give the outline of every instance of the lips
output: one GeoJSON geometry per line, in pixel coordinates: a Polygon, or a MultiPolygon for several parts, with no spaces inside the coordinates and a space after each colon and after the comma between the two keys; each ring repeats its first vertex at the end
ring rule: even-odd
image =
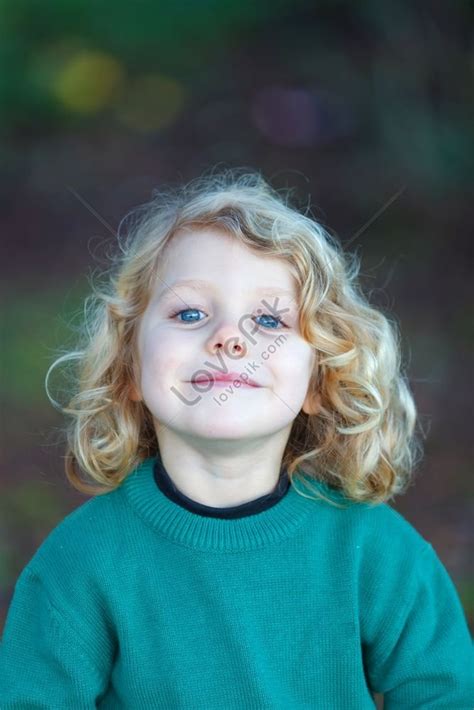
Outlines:
{"type": "Polygon", "coordinates": [[[190,381],[196,383],[208,383],[210,382],[217,386],[221,385],[222,386],[227,385],[236,381],[242,383],[237,386],[261,387],[258,383],[245,375],[237,373],[228,373],[224,374],[219,374],[207,376],[203,375],[198,376],[190,381]]]}

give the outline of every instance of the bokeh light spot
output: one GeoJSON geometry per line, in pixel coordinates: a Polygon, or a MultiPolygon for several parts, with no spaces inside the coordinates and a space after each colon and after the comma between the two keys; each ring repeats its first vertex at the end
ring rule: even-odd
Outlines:
{"type": "Polygon", "coordinates": [[[70,59],[57,76],[52,87],[54,94],[61,103],[71,110],[79,113],[92,114],[97,112],[115,100],[119,94],[124,82],[124,73],[120,63],[113,57],[102,52],[82,51],[70,59]]]}

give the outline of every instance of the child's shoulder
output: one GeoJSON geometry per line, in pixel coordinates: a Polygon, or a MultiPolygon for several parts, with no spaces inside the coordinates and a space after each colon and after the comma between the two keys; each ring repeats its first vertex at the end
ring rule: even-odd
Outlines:
{"type": "Polygon", "coordinates": [[[367,553],[386,557],[410,557],[414,559],[432,549],[431,545],[408,519],[388,503],[379,503],[359,502],[348,499],[341,490],[335,488],[325,483],[319,482],[319,488],[323,494],[337,504],[324,503],[326,513],[332,520],[333,530],[346,539],[351,539],[356,544],[358,549],[367,553]]]}
{"type": "Polygon", "coordinates": [[[86,568],[102,567],[110,556],[111,551],[118,547],[117,536],[121,534],[121,523],[127,514],[118,489],[109,493],[93,497],[81,504],[62,518],[48,533],[31,558],[26,567],[29,571],[37,574],[53,567],[61,567],[64,571],[68,568],[86,568]]]}
{"type": "Polygon", "coordinates": [[[432,547],[430,543],[408,519],[388,503],[382,503],[375,505],[364,504],[359,511],[359,522],[364,532],[364,539],[369,549],[386,557],[401,558],[416,565],[421,559],[432,547]]]}

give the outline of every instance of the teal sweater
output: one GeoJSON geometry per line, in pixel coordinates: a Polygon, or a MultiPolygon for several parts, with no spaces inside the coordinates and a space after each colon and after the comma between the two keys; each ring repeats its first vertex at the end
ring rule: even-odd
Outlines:
{"type": "MultiPolygon", "coordinates": [[[[208,508],[176,494],[166,473],[160,482],[152,457],[132,472],[116,491],[87,500],[59,523],[43,542],[17,579],[0,646],[0,710],[58,709],[201,710],[361,710],[375,707],[372,692],[384,693],[385,708],[471,710],[474,706],[474,653],[466,619],[454,585],[431,545],[387,503],[375,506],[347,501],[339,491],[319,482],[320,491],[346,507],[340,508],[305,497],[280,482],[274,494],[231,509],[208,508]]],[[[301,482],[297,489],[308,494],[301,482]]]]}

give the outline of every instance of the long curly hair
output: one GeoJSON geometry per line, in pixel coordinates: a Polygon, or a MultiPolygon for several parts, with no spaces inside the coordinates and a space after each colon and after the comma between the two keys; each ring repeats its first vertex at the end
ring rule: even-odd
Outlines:
{"type": "Polygon", "coordinates": [[[136,402],[129,397],[130,382],[137,382],[137,333],[140,319],[147,306],[163,249],[181,228],[218,227],[259,253],[280,257],[292,265],[298,281],[301,336],[318,352],[310,382],[310,391],[320,395],[320,410],[313,416],[300,411],[293,423],[283,458],[291,484],[299,494],[309,498],[294,485],[299,481],[321,499],[319,480],[340,491],[350,501],[379,504],[406,490],[422,454],[422,445],[417,431],[417,411],[401,362],[401,340],[397,322],[368,303],[358,282],[360,266],[357,255],[344,252],[340,243],[318,221],[291,204],[293,188],[274,189],[257,170],[245,168],[213,169],[188,183],[153,191],[151,200],[128,213],[120,223],[117,238],[119,248],[102,274],[102,283],[90,281],[93,293],[86,298],[76,347],[55,358],[44,379],[47,397],[66,417],[66,425],[62,430],[66,439],[65,473],[72,486],[86,495],[102,495],[118,487],[138,464],[159,452],[152,416],[143,401],[136,402]],[[53,368],[67,363],[71,381],[67,406],[61,406],[48,392],[48,379],[53,368]]]}

